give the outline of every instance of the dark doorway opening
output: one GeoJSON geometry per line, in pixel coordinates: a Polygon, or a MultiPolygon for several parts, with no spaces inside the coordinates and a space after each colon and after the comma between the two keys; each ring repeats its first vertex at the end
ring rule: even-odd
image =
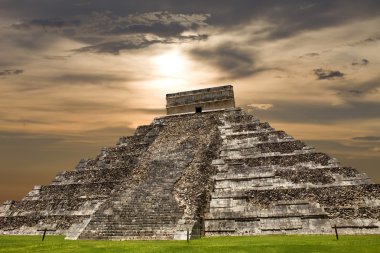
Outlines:
{"type": "Polygon", "coordinates": [[[202,107],[195,107],[195,112],[197,113],[201,113],[202,111],[202,107]]]}

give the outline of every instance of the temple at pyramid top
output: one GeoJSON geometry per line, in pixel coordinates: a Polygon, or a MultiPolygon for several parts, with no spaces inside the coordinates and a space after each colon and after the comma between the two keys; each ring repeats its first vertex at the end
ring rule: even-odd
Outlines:
{"type": "Polygon", "coordinates": [[[227,86],[222,86],[203,89],[181,92],[169,94],[166,95],[166,99],[167,103],[166,107],[167,111],[167,115],[186,113],[208,111],[231,108],[234,108],[235,106],[234,94],[232,85],[225,85],[227,86]]]}

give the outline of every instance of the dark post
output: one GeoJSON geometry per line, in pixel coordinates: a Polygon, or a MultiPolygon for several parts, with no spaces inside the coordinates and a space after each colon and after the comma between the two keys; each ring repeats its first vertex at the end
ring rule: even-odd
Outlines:
{"type": "Polygon", "coordinates": [[[189,244],[189,229],[187,227],[187,241],[189,244]]]}
{"type": "Polygon", "coordinates": [[[203,217],[200,217],[200,221],[199,224],[200,222],[199,227],[199,238],[202,238],[203,222],[203,217]]]}
{"type": "Polygon", "coordinates": [[[340,240],[339,239],[338,233],[337,226],[335,223],[334,228],[336,236],[336,240],[340,240]]]}
{"type": "Polygon", "coordinates": [[[38,230],[36,231],[43,232],[42,241],[44,241],[45,237],[47,232],[52,231],[57,231],[53,229],[49,229],[45,228],[41,230],[38,230]]]}
{"type": "Polygon", "coordinates": [[[43,242],[47,231],[46,227],[43,231],[43,235],[42,240],[43,242]]]}

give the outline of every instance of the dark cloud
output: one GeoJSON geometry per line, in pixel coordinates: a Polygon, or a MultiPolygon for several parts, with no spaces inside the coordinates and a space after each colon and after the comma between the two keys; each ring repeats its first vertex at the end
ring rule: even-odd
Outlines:
{"type": "MultiPolygon", "coordinates": [[[[1,119],[0,122],[16,123],[24,125],[39,124],[49,124],[49,122],[40,120],[32,119],[22,118],[24,119],[1,119]]],[[[1,134],[0,136],[1,138],[1,134]]]]}
{"type": "Polygon", "coordinates": [[[303,55],[299,56],[299,58],[314,57],[321,55],[318,53],[313,52],[311,53],[307,53],[303,55]]]}
{"type": "Polygon", "coordinates": [[[375,42],[380,40],[380,35],[374,35],[374,36],[366,38],[367,39],[363,40],[364,43],[368,43],[375,42]]]}
{"type": "Polygon", "coordinates": [[[181,35],[184,31],[195,31],[199,28],[207,25],[206,21],[210,15],[204,14],[189,14],[171,13],[166,11],[162,12],[147,12],[125,15],[117,15],[109,11],[105,12],[101,12],[83,16],[81,22],[83,23],[78,32],[90,34],[111,35],[145,34],[150,34],[165,38],[168,37],[173,37],[181,35]]]}
{"type": "Polygon", "coordinates": [[[13,23],[11,27],[18,30],[29,30],[36,27],[41,28],[45,30],[51,28],[58,29],[62,29],[63,27],[78,26],[82,23],[78,20],[66,20],[59,18],[52,18],[50,19],[36,19],[28,20],[18,23],[14,24],[13,23]]]}
{"type": "Polygon", "coordinates": [[[336,94],[344,97],[357,96],[362,96],[370,94],[375,94],[379,92],[379,89],[377,88],[373,88],[375,89],[367,90],[363,90],[351,89],[345,90],[343,89],[337,93],[336,94]]]}
{"type": "Polygon", "coordinates": [[[314,7],[318,4],[314,3],[310,2],[312,3],[307,3],[300,5],[299,9],[302,10],[306,10],[314,7]]]}
{"type": "Polygon", "coordinates": [[[216,67],[221,70],[223,74],[230,78],[234,78],[245,77],[255,73],[254,62],[251,57],[252,53],[250,50],[246,51],[243,49],[233,45],[232,43],[226,43],[218,46],[214,48],[195,48],[190,51],[190,55],[198,60],[203,63],[207,63],[212,65],[216,67]]]}
{"type": "Polygon", "coordinates": [[[380,141],[380,136],[360,136],[359,137],[355,137],[351,138],[354,140],[363,141],[380,141]]]}
{"type": "Polygon", "coordinates": [[[359,3],[343,1],[326,1],[322,0],[309,4],[310,8],[302,8],[305,4],[300,5],[298,1],[290,1],[285,2],[281,1],[251,1],[252,3],[244,6],[248,8],[240,13],[236,11],[235,16],[241,15],[241,18],[247,21],[258,20],[264,20],[273,25],[271,30],[266,38],[268,40],[281,39],[291,37],[305,31],[316,30],[328,27],[333,27],[342,24],[349,23],[355,20],[360,20],[378,16],[380,12],[380,3],[375,1],[365,1],[365,6],[359,3]],[[246,13],[254,9],[253,13],[246,13]],[[371,7],[378,9],[370,10],[371,7]],[[251,4],[251,8],[247,7],[251,4]]]}
{"type": "Polygon", "coordinates": [[[122,82],[128,80],[127,78],[123,78],[115,76],[108,74],[64,74],[53,78],[53,81],[63,83],[67,85],[74,84],[74,85],[79,84],[107,84],[115,82],[122,82]]]}
{"type": "Polygon", "coordinates": [[[375,34],[371,36],[361,40],[353,42],[354,43],[350,43],[347,45],[352,46],[357,46],[366,45],[371,43],[378,42],[380,40],[380,36],[379,34],[375,34]]]}
{"type": "MultiPolygon", "coordinates": [[[[28,20],[19,23],[18,27],[25,27],[35,26],[60,28],[82,24],[86,25],[87,21],[93,24],[92,29],[109,34],[151,33],[160,36],[173,36],[188,30],[193,30],[203,25],[206,20],[208,24],[225,29],[229,29],[233,26],[243,25],[254,20],[264,20],[274,25],[268,35],[268,39],[283,38],[291,36],[299,32],[332,26],[357,19],[376,17],[380,12],[380,5],[378,1],[365,0],[364,2],[331,1],[323,0],[316,2],[288,2],[268,0],[251,1],[247,0],[237,0],[233,2],[225,0],[202,1],[198,0],[191,1],[159,0],[153,2],[137,1],[125,1],[117,0],[104,2],[98,1],[89,1],[79,6],[77,1],[71,0],[59,0],[48,2],[40,0],[31,5],[28,1],[17,1],[22,3],[16,4],[12,1],[4,1],[0,5],[8,16],[16,17],[35,16],[28,20]],[[109,10],[106,14],[98,14],[97,19],[81,20],[92,13],[100,13],[109,10]],[[49,18],[46,16],[67,17],[67,19],[59,18],[49,18]]],[[[368,37],[368,41],[374,39],[368,37]]]]}
{"type": "Polygon", "coordinates": [[[180,34],[187,30],[187,27],[184,26],[178,23],[174,23],[174,22],[168,24],[164,24],[156,22],[155,23],[149,24],[133,24],[126,27],[115,27],[113,30],[109,31],[111,35],[112,34],[122,34],[147,33],[154,34],[160,36],[166,37],[167,36],[175,36],[180,34]]]}
{"type": "Polygon", "coordinates": [[[9,69],[15,67],[13,66],[17,66],[17,61],[14,59],[1,59],[0,57],[0,68],[3,69],[9,69]]]}
{"type": "Polygon", "coordinates": [[[187,42],[192,41],[196,41],[205,40],[209,37],[206,35],[192,35],[188,36],[179,36],[173,39],[148,39],[144,37],[139,37],[129,38],[128,40],[118,41],[114,41],[102,43],[90,46],[88,46],[73,50],[73,52],[82,53],[86,52],[95,53],[108,54],[119,55],[122,50],[134,50],[141,49],[145,48],[154,44],[170,44],[187,42]]]}
{"type": "Polygon", "coordinates": [[[365,59],[360,60],[362,61],[356,62],[356,61],[352,63],[352,66],[360,65],[361,66],[365,66],[369,64],[369,60],[365,59]]]}
{"type": "Polygon", "coordinates": [[[363,91],[357,90],[347,90],[347,92],[353,95],[359,95],[363,94],[363,91]]]}
{"type": "MultiPolygon", "coordinates": [[[[106,15],[106,19],[110,21],[107,27],[97,26],[102,30],[103,33],[110,34],[151,34],[163,37],[172,37],[181,35],[184,32],[189,30],[194,31],[203,26],[207,25],[205,22],[210,15],[204,14],[178,14],[166,12],[150,12],[130,15],[123,17],[119,17],[112,15],[106,15]]],[[[104,15],[101,20],[103,21],[104,15]]]]}
{"type": "Polygon", "coordinates": [[[132,50],[145,48],[151,45],[159,43],[169,43],[164,41],[158,40],[154,40],[140,39],[142,40],[138,40],[130,41],[132,40],[118,41],[114,41],[102,43],[96,45],[84,47],[78,49],[72,50],[75,52],[81,53],[86,52],[95,53],[108,54],[119,55],[122,50],[132,50]]]}
{"type": "Polygon", "coordinates": [[[5,76],[18,75],[23,73],[25,71],[21,69],[6,69],[4,70],[0,70],[0,76],[5,76]]]}
{"type": "Polygon", "coordinates": [[[19,131],[7,131],[1,130],[0,133],[0,139],[4,142],[10,142],[17,139],[21,142],[23,139],[24,141],[27,139],[31,140],[35,140],[40,145],[46,145],[60,141],[61,141],[65,138],[62,136],[45,134],[27,133],[29,132],[19,131]]]}
{"type": "MultiPolygon", "coordinates": [[[[124,1],[120,0],[112,0],[105,2],[96,0],[80,2],[72,0],[53,0],[48,2],[44,0],[35,0],[32,4],[26,0],[10,1],[5,0],[0,3],[1,14],[13,19],[22,17],[22,21],[13,24],[13,28],[20,30],[28,30],[37,28],[42,30],[58,32],[62,35],[78,41],[91,44],[78,51],[100,53],[119,54],[121,50],[144,48],[157,43],[166,43],[190,31],[196,33],[199,28],[211,25],[214,29],[225,30],[232,30],[256,21],[268,23],[270,28],[265,28],[265,35],[259,37],[268,40],[287,38],[304,31],[314,30],[378,16],[380,12],[380,2],[371,0],[364,0],[359,3],[340,0],[334,1],[323,0],[316,2],[310,2],[263,0],[236,0],[232,2],[227,0],[193,1],[159,0],[152,2],[137,0],[124,1]],[[149,38],[144,42],[136,43],[126,35],[154,35],[157,38],[149,38]]],[[[380,38],[375,36],[366,39],[359,43],[369,43],[380,38]]],[[[252,31],[252,36],[256,37],[256,33],[252,31]]]]}
{"type": "Polygon", "coordinates": [[[117,55],[123,50],[144,48],[157,43],[166,43],[187,42],[197,40],[206,40],[208,35],[196,34],[197,28],[207,26],[206,21],[210,15],[204,14],[181,14],[166,12],[148,12],[132,14],[121,16],[106,10],[106,12],[97,12],[90,14],[77,16],[77,19],[63,19],[59,18],[49,19],[34,19],[21,22],[12,25],[11,28],[19,30],[28,30],[36,29],[43,30],[50,33],[57,33],[63,36],[82,42],[90,44],[89,46],[78,49],[73,51],[80,52],[107,53],[117,55]],[[192,35],[183,35],[184,32],[192,32],[192,35]]]}
{"type": "Polygon", "coordinates": [[[378,93],[380,88],[380,80],[374,80],[372,81],[363,83],[359,85],[355,84],[348,84],[344,87],[339,86],[331,88],[332,90],[336,91],[336,94],[346,99],[350,99],[350,97],[353,97],[364,96],[378,93]]]}
{"type": "Polygon", "coordinates": [[[32,54],[35,55],[36,51],[41,51],[49,48],[61,39],[55,35],[55,34],[43,31],[23,32],[13,32],[9,30],[1,34],[3,39],[1,39],[3,43],[13,47],[15,51],[13,53],[19,58],[14,60],[19,62],[19,59],[25,57],[25,58],[29,56],[24,54],[23,49],[33,51],[32,54]]]}
{"type": "Polygon", "coordinates": [[[342,78],[345,74],[339,71],[335,70],[328,70],[320,68],[319,69],[315,69],[313,70],[315,75],[318,77],[318,80],[323,80],[327,79],[327,80],[339,78],[342,78]]]}
{"type": "Polygon", "coordinates": [[[144,1],[138,0],[110,0],[105,2],[98,0],[79,2],[76,0],[36,0],[32,3],[27,0],[12,1],[10,0],[5,0],[0,3],[0,9],[4,9],[4,15],[11,17],[21,17],[45,19],[49,17],[58,17],[75,16],[108,10],[117,15],[122,16],[135,13],[152,12],[193,13],[211,13],[210,23],[215,26],[219,26],[228,28],[235,25],[240,25],[255,19],[261,19],[269,21],[274,24],[278,24],[278,26],[273,32],[272,37],[288,36],[296,32],[311,29],[318,29],[351,21],[355,19],[361,19],[374,17],[378,16],[380,9],[380,5],[379,1],[373,0],[364,0],[359,2],[339,0],[333,1],[326,0],[312,1],[308,1],[250,0],[236,0],[232,2],[228,0],[210,0],[206,1],[200,0],[187,1],[169,0],[144,1]]]}

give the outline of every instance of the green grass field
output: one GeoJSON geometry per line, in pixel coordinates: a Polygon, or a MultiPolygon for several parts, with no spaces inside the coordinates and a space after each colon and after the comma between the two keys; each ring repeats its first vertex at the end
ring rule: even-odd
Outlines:
{"type": "Polygon", "coordinates": [[[172,253],[189,252],[193,253],[202,252],[206,253],[243,252],[273,253],[278,252],[284,252],[295,253],[300,252],[305,253],[328,252],[337,253],[344,252],[361,253],[359,252],[380,253],[380,235],[354,236],[340,236],[338,242],[332,234],[331,236],[266,236],[205,238],[193,240],[188,243],[185,241],[72,241],[66,240],[61,236],[47,236],[42,243],[40,236],[0,236],[0,252],[21,252],[25,253],[32,252],[50,252],[54,253],[65,252],[73,252],[77,253],[86,252],[139,252],[172,253]]]}

